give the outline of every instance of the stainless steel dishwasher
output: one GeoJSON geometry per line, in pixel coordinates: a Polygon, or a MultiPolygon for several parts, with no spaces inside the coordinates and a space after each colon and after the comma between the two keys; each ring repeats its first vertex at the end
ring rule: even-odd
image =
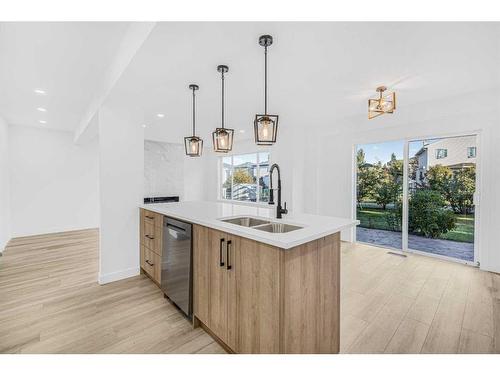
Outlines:
{"type": "Polygon", "coordinates": [[[163,225],[163,250],[162,257],[161,288],[165,295],[191,319],[192,313],[192,224],[167,217],[165,217],[163,225]]]}

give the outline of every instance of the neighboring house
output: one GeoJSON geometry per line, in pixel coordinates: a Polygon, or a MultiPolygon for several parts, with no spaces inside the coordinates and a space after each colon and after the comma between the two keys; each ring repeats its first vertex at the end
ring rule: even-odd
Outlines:
{"type": "Polygon", "coordinates": [[[462,136],[442,139],[432,142],[424,143],[422,148],[414,155],[417,159],[416,182],[419,185],[425,181],[425,176],[430,167],[438,164],[449,167],[453,170],[459,170],[465,168],[469,168],[475,165],[476,161],[477,148],[476,143],[476,136],[462,136]]]}

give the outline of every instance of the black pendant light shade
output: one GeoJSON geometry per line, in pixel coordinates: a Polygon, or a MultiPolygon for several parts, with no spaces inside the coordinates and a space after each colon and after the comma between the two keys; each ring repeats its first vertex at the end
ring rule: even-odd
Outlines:
{"type": "Polygon", "coordinates": [[[264,114],[257,114],[255,117],[254,124],[255,142],[259,145],[273,145],[276,141],[278,125],[278,115],[269,115],[267,112],[267,47],[273,44],[272,36],[268,35],[262,35],[259,39],[259,44],[265,48],[265,109],[264,114]]]}
{"type": "Polygon", "coordinates": [[[186,155],[192,157],[198,157],[202,155],[203,145],[203,140],[199,137],[195,135],[195,91],[199,89],[199,86],[195,84],[191,84],[188,88],[192,90],[193,112],[193,118],[192,122],[193,128],[192,136],[184,137],[185,149],[186,155]]]}
{"type": "Polygon", "coordinates": [[[233,141],[234,129],[225,128],[224,123],[224,74],[228,72],[229,68],[225,65],[219,65],[217,68],[217,72],[221,73],[222,91],[222,108],[221,127],[216,129],[212,134],[213,138],[213,144],[215,152],[221,152],[226,153],[232,150],[233,141]]]}

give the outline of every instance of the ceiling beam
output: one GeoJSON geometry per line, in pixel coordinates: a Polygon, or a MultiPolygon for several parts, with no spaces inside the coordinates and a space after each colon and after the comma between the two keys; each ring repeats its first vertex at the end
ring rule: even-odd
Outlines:
{"type": "Polygon", "coordinates": [[[156,24],[155,22],[132,22],[129,26],[122,40],[115,56],[112,62],[106,72],[99,88],[89,103],[89,105],[74,134],[74,143],[80,144],[97,137],[98,126],[91,126],[95,115],[135,55],[149,35],[156,24]]]}

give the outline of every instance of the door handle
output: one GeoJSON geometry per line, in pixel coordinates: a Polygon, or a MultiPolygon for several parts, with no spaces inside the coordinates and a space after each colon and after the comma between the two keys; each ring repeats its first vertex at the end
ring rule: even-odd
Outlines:
{"type": "Polygon", "coordinates": [[[223,244],[225,240],[226,239],[222,238],[220,240],[219,259],[221,268],[222,267],[224,266],[223,257],[223,244]]]}
{"type": "Polygon", "coordinates": [[[230,264],[230,256],[229,258],[230,250],[230,246],[232,245],[232,241],[230,240],[227,241],[226,252],[226,265],[227,263],[226,269],[229,270],[233,267],[230,264]]]}
{"type": "Polygon", "coordinates": [[[148,260],[145,261],[148,265],[153,266],[154,266],[154,263],[153,263],[148,260]]]}
{"type": "Polygon", "coordinates": [[[153,240],[154,238],[154,236],[146,235],[144,236],[147,238],[153,240]]]}
{"type": "Polygon", "coordinates": [[[180,227],[169,223],[167,225],[168,229],[169,228],[176,231],[186,232],[186,229],[180,227]]]}

